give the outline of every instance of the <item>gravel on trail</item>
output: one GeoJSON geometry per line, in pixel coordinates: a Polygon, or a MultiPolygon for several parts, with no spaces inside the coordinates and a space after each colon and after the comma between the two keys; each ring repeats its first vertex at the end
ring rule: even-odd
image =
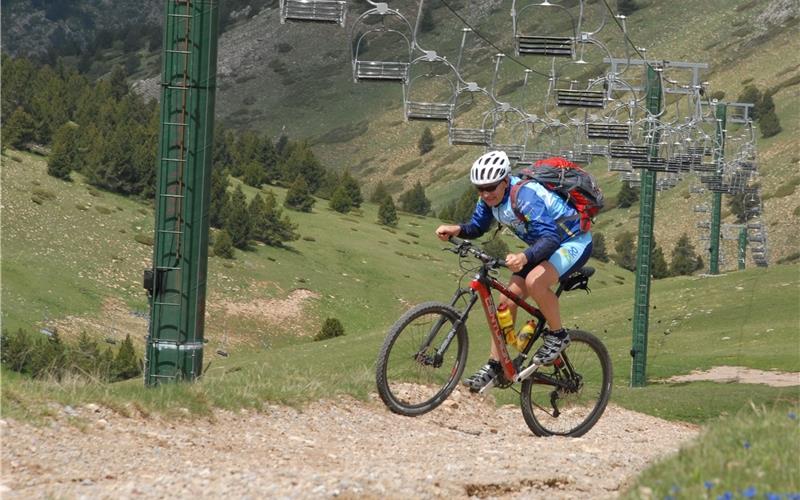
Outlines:
{"type": "Polygon", "coordinates": [[[613,498],[646,466],[674,452],[697,436],[697,426],[671,422],[610,405],[596,426],[582,438],[535,437],[526,426],[518,406],[495,407],[492,398],[472,395],[459,388],[441,407],[424,416],[412,418],[391,414],[376,397],[364,402],[347,397],[315,402],[298,409],[270,404],[261,411],[245,410],[237,411],[215,410],[212,416],[170,419],[131,411],[126,416],[94,404],[78,407],[62,406],[43,426],[11,419],[0,420],[2,443],[0,493],[1,498],[190,498],[516,498],[613,498]]]}

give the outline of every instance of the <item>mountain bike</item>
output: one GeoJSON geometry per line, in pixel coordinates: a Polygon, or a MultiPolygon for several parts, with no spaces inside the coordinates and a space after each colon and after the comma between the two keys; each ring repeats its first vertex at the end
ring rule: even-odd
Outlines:
{"type": "MultiPolygon", "coordinates": [[[[612,384],[612,365],[607,349],[597,337],[590,333],[578,330],[570,330],[571,343],[552,364],[542,366],[535,363],[529,354],[547,329],[544,317],[539,309],[511,291],[496,278],[499,268],[505,267],[505,262],[487,254],[467,240],[452,237],[450,251],[458,255],[463,270],[468,263],[477,264],[468,270],[476,272],[468,288],[458,288],[449,303],[437,302],[423,302],[404,313],[389,330],[378,356],[376,374],[378,394],[391,411],[406,416],[418,416],[433,410],[443,403],[458,384],[465,368],[468,351],[467,319],[474,305],[480,300],[491,334],[491,339],[500,354],[501,371],[493,385],[499,388],[509,388],[519,383],[520,403],[524,421],[536,436],[562,435],[575,437],[583,435],[592,428],[604,412],[610,396],[612,384]],[[492,289],[512,300],[518,306],[517,325],[524,310],[537,322],[530,341],[512,360],[505,335],[498,323],[492,289]]],[[[562,292],[582,289],[589,293],[588,282],[595,269],[585,267],[560,279],[556,294],[559,298],[562,292]]]]}

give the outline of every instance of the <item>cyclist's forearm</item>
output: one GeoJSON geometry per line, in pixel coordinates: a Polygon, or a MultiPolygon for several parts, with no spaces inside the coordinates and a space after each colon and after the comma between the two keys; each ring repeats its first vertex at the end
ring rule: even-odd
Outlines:
{"type": "Polygon", "coordinates": [[[479,237],[485,233],[480,227],[472,223],[466,224],[459,224],[460,230],[458,236],[462,238],[469,239],[473,239],[479,237]]]}

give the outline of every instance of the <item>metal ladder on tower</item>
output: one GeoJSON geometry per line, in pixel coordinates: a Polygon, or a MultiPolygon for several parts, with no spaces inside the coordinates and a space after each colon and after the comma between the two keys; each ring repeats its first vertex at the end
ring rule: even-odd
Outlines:
{"type": "MultiPolygon", "coordinates": [[[[184,25],[179,47],[165,49],[165,54],[168,59],[165,63],[166,68],[180,68],[161,83],[165,90],[163,98],[168,102],[162,104],[168,111],[161,125],[170,141],[169,148],[162,147],[160,153],[169,152],[159,158],[162,173],[165,177],[164,192],[157,193],[157,201],[163,208],[163,216],[156,219],[156,252],[162,251],[154,263],[152,282],[153,306],[168,309],[177,308],[178,325],[183,324],[184,315],[183,286],[183,251],[185,227],[184,211],[185,189],[185,173],[187,161],[188,106],[189,94],[192,87],[189,76],[191,55],[192,0],[175,0],[175,5],[183,8],[167,14],[174,21],[184,25]]],[[[153,341],[157,348],[181,349],[180,327],[176,340],[161,339],[157,331],[153,341]]],[[[155,378],[173,379],[177,374],[175,375],[150,374],[155,378]]]]}

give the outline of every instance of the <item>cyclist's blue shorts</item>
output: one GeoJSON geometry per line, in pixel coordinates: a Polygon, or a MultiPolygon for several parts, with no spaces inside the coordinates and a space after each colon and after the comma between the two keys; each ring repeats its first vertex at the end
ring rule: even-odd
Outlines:
{"type": "MultiPolygon", "coordinates": [[[[584,266],[591,255],[592,249],[592,237],[590,232],[581,233],[567,240],[552,254],[548,260],[555,268],[558,273],[559,277],[568,275],[584,266]]],[[[539,262],[526,264],[520,271],[512,274],[525,278],[529,272],[539,264],[539,262]]]]}

